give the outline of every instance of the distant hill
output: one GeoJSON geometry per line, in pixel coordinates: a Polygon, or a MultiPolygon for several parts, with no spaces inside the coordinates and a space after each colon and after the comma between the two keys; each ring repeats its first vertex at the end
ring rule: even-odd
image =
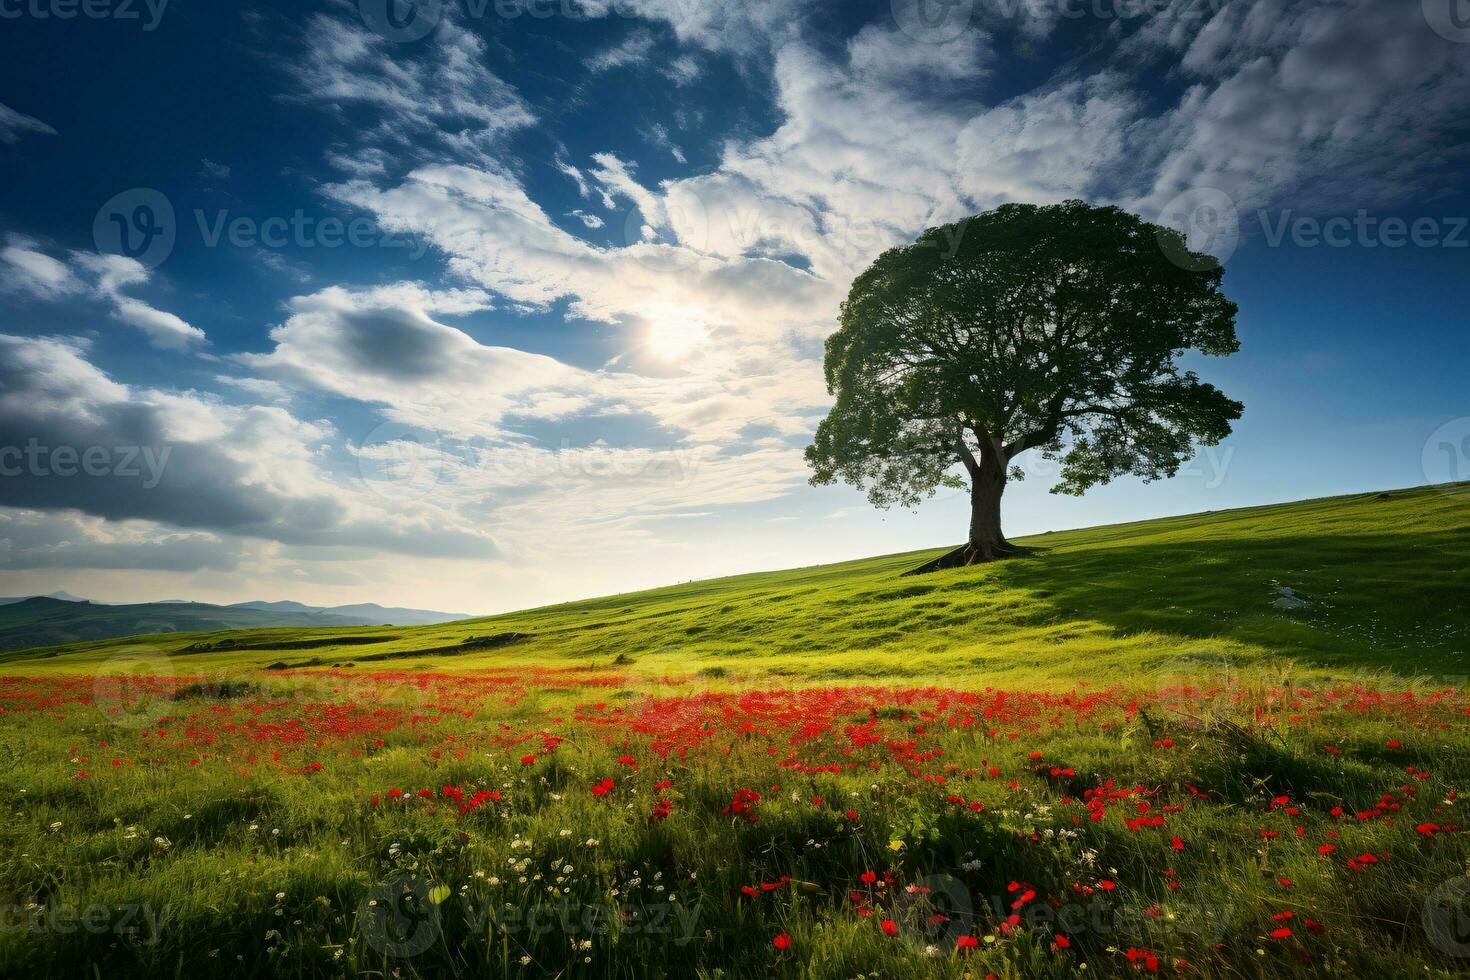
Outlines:
{"type": "Polygon", "coordinates": [[[46,596],[22,598],[0,600],[0,650],[13,650],[135,635],[183,632],[193,633],[246,628],[301,627],[346,627],[392,625],[420,625],[447,622],[468,616],[422,610],[385,608],[372,603],[331,608],[306,606],[295,602],[261,602],[224,606],[177,600],[148,603],[112,605],[46,596]]]}
{"type": "Polygon", "coordinates": [[[430,625],[472,618],[472,614],[454,613],[399,607],[384,607],[375,603],[364,603],[324,607],[310,606],[290,600],[274,601],[257,601],[234,604],[228,608],[244,608],[283,613],[325,614],[352,618],[360,621],[354,625],[430,625]]]}
{"type": "MultiPolygon", "coordinates": [[[[63,591],[53,592],[44,597],[73,602],[85,602],[90,601],[63,591]]],[[[22,602],[38,596],[18,596],[14,597],[0,597],[0,606],[8,605],[22,602]]]]}

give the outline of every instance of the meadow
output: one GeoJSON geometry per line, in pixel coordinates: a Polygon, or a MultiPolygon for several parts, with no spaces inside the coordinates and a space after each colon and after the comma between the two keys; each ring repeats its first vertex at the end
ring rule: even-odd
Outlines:
{"type": "Polygon", "coordinates": [[[0,825],[0,975],[382,975],[387,976],[729,977],[1448,976],[1470,965],[1470,835],[1460,796],[1470,784],[1470,487],[1360,495],[1036,536],[1031,557],[912,578],[900,575],[937,551],[701,582],[438,626],[168,634],[11,653],[0,657],[0,747],[11,818],[0,825]]]}

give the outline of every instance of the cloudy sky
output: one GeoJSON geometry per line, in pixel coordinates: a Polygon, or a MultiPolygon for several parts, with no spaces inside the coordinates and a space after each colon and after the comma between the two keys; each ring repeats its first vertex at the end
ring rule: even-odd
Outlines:
{"type": "Polygon", "coordinates": [[[1044,469],[1007,493],[1011,534],[1470,476],[1465,289],[1470,263],[1465,143],[1470,116],[1470,15],[1462,0],[842,0],[465,0],[98,4],[90,16],[54,0],[6,6],[0,46],[0,453],[0,595],[65,590],[102,599],[370,601],[480,612],[723,574],[954,543],[964,535],[967,501],[943,496],[916,512],[874,512],[856,490],[808,487],[801,451],[826,407],[820,352],[851,278],[879,253],[930,226],[1008,201],[1113,203],[1183,228],[1227,260],[1226,290],[1240,303],[1241,354],[1196,367],[1248,408],[1236,434],[1165,483],[1120,482],[1080,500],[1052,496],[1044,469]]]}

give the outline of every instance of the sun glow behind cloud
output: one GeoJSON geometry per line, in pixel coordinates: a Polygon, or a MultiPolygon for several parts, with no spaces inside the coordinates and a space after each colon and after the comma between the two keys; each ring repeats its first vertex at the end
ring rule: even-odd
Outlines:
{"type": "Polygon", "coordinates": [[[656,358],[672,362],[682,360],[702,347],[708,339],[708,330],[703,322],[692,318],[660,318],[651,322],[647,329],[646,347],[656,358]]]}

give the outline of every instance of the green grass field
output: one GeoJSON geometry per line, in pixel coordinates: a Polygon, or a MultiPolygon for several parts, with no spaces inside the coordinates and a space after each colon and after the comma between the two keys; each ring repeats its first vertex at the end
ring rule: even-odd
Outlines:
{"type": "Polygon", "coordinates": [[[1318,500],[1036,536],[1033,556],[984,567],[901,578],[935,551],[701,582],[432,627],[236,631],[129,638],[0,655],[0,745],[11,816],[0,828],[0,975],[381,975],[967,977],[1178,975],[1234,977],[1453,975],[1470,965],[1464,910],[1470,849],[1458,795],[1470,782],[1470,486],[1318,500]],[[1285,586],[1307,605],[1274,609],[1285,586]]]}

